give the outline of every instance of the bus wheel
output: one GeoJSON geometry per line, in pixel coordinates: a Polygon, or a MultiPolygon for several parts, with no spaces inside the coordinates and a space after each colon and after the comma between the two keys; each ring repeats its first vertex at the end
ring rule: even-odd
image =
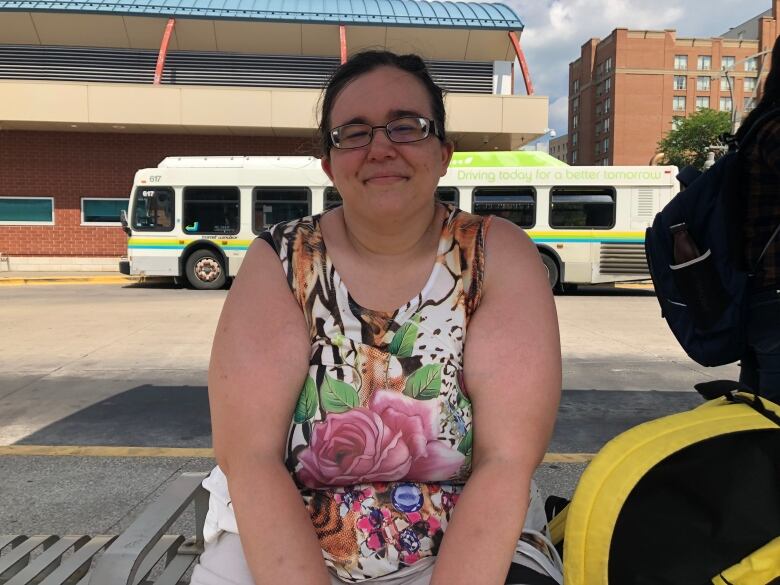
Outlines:
{"type": "Polygon", "coordinates": [[[185,267],[187,279],[193,288],[201,290],[214,290],[222,288],[225,284],[226,280],[226,272],[224,263],[217,253],[206,249],[194,251],[187,259],[185,267]]]}
{"type": "Polygon", "coordinates": [[[556,262],[548,255],[544,253],[540,254],[543,263],[547,271],[548,278],[550,285],[551,289],[556,289],[559,284],[559,271],[556,262]]]}

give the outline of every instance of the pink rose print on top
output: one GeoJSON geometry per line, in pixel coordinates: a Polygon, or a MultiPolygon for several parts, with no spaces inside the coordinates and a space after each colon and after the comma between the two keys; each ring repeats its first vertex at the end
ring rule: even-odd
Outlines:
{"type": "Polygon", "coordinates": [[[437,438],[438,404],[436,400],[418,400],[393,391],[379,390],[374,393],[367,407],[357,407],[342,413],[330,413],[325,420],[314,424],[310,445],[299,454],[300,468],[297,473],[298,479],[306,486],[312,488],[351,485],[372,482],[407,480],[428,482],[445,481],[456,475],[465,460],[464,455],[437,438]]]}

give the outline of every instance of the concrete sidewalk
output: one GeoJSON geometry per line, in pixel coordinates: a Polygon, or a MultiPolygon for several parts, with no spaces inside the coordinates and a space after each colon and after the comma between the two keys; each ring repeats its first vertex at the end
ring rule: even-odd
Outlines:
{"type": "Polygon", "coordinates": [[[25,271],[9,271],[0,273],[0,286],[45,285],[76,284],[130,284],[160,282],[172,282],[172,277],[157,277],[129,276],[116,272],[89,272],[77,271],[67,272],[51,271],[47,272],[25,271]]]}

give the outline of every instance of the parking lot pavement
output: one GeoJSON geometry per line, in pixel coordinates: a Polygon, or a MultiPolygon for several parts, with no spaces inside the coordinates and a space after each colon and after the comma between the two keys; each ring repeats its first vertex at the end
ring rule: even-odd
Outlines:
{"type": "MultiPolygon", "coordinates": [[[[163,283],[142,285],[0,287],[0,327],[4,332],[0,340],[0,533],[115,532],[121,528],[174,477],[185,470],[207,471],[213,464],[206,384],[210,344],[226,291],[194,291],[163,283]]],[[[704,369],[687,359],[660,318],[656,300],[649,291],[591,287],[557,298],[564,363],[564,391],[555,432],[546,460],[536,474],[544,493],[569,496],[591,455],[616,434],[646,420],[687,409],[702,401],[690,388],[697,380],[734,377],[737,368],[704,369]]]]}

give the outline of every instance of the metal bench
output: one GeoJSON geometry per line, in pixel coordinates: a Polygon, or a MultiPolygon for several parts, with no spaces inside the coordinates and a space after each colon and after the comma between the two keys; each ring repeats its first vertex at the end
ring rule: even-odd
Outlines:
{"type": "Polygon", "coordinates": [[[0,585],[186,585],[186,575],[203,549],[203,527],[208,506],[208,494],[201,484],[207,473],[184,473],[167,487],[163,494],[152,503],[120,535],[74,536],[0,536],[0,585]],[[192,503],[195,508],[195,536],[165,534],[173,523],[192,503]]]}

